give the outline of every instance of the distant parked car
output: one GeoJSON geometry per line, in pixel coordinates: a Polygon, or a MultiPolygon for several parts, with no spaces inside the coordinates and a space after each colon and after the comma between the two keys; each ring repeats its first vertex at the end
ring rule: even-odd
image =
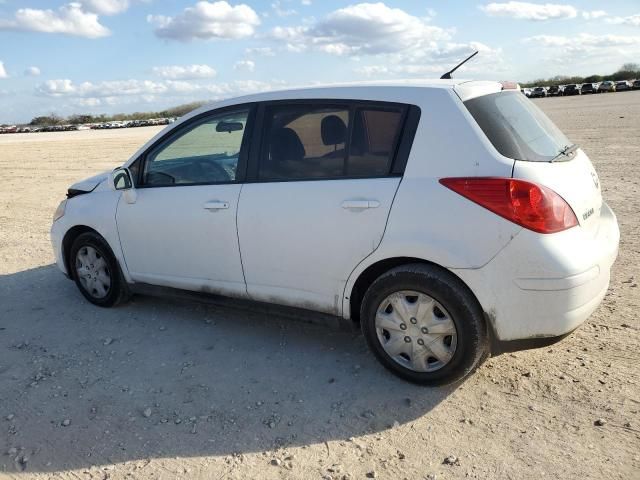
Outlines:
{"type": "Polygon", "coordinates": [[[530,88],[525,88],[523,89],[522,90],[523,94],[528,98],[531,97],[532,89],[530,88]]]}
{"type": "Polygon", "coordinates": [[[581,92],[583,94],[589,94],[598,93],[598,90],[596,86],[592,83],[585,83],[582,85],[581,92]]]}
{"type": "Polygon", "coordinates": [[[615,92],[616,90],[616,84],[612,81],[604,81],[599,85],[598,90],[598,92],[615,92]]]}
{"type": "Polygon", "coordinates": [[[640,89],[640,79],[633,81],[632,88],[633,90],[637,90],[640,89]]]}
{"type": "Polygon", "coordinates": [[[579,95],[583,92],[581,92],[581,88],[579,85],[575,84],[568,84],[570,85],[566,85],[563,91],[563,96],[579,95]]]}
{"type": "Polygon", "coordinates": [[[616,84],[616,91],[620,92],[621,91],[627,91],[632,89],[632,86],[630,82],[626,81],[618,81],[616,84]]]}
{"type": "Polygon", "coordinates": [[[562,93],[561,87],[557,85],[553,85],[548,88],[547,93],[548,96],[560,96],[562,93]]]}
{"type": "Polygon", "coordinates": [[[532,91],[532,92],[530,96],[531,98],[546,97],[547,95],[547,89],[544,87],[535,87],[532,91]]]}

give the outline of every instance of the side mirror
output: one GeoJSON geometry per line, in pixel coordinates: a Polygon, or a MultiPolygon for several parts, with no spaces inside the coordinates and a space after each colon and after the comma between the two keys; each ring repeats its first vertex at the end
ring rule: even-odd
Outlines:
{"type": "Polygon", "coordinates": [[[118,168],[112,172],[111,176],[113,184],[113,188],[116,190],[127,190],[133,188],[133,183],[132,178],[130,172],[127,168],[118,168]]]}
{"type": "Polygon", "coordinates": [[[123,192],[123,197],[126,203],[131,204],[135,203],[137,199],[137,194],[132,179],[130,171],[126,168],[118,168],[112,172],[110,177],[112,186],[114,190],[123,192]]]}

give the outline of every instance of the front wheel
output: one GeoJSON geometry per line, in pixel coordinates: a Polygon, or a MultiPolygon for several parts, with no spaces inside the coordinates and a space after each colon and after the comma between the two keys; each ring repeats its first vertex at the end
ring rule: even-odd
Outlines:
{"type": "Polygon", "coordinates": [[[70,273],[80,291],[87,300],[96,305],[103,307],[112,307],[122,302],[128,298],[128,289],[119,267],[118,262],[105,240],[98,234],[91,232],[80,234],[73,243],[69,255],[69,265],[70,273]]]}
{"type": "Polygon", "coordinates": [[[489,354],[487,329],[481,307],[466,285],[451,273],[441,268],[424,264],[412,264],[395,268],[379,277],[366,292],[361,308],[361,325],[366,340],[373,353],[383,365],[401,378],[423,385],[437,385],[450,383],[460,380],[473,372],[489,354]]]}

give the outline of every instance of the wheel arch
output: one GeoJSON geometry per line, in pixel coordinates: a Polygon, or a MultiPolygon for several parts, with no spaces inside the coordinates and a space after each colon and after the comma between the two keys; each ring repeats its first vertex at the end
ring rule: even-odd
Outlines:
{"type": "Polygon", "coordinates": [[[71,248],[74,242],[81,234],[91,232],[101,236],[104,239],[103,235],[95,229],[85,225],[76,225],[67,230],[63,238],[62,243],[62,258],[63,258],[65,267],[69,276],[71,276],[70,264],[71,264],[69,256],[71,248]]]}
{"type": "MultiPolygon", "coordinates": [[[[414,264],[422,264],[432,266],[444,271],[453,276],[460,281],[478,303],[483,312],[486,312],[481,303],[476,295],[466,282],[449,269],[441,265],[423,258],[411,257],[391,257],[375,261],[360,272],[353,285],[350,291],[347,291],[348,297],[348,314],[351,321],[359,324],[360,320],[360,308],[365,294],[367,290],[376,279],[388,271],[394,268],[405,265],[414,264]]],[[[486,324],[491,324],[487,320],[486,324]]]]}

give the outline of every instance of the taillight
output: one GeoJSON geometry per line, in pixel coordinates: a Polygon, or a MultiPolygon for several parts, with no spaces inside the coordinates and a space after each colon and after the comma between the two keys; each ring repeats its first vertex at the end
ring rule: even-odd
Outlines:
{"type": "Polygon", "coordinates": [[[562,197],[552,190],[544,186],[518,179],[482,177],[472,177],[468,178],[443,178],[439,182],[448,188],[504,218],[533,231],[546,234],[559,232],[578,225],[578,221],[572,209],[562,197]]]}

